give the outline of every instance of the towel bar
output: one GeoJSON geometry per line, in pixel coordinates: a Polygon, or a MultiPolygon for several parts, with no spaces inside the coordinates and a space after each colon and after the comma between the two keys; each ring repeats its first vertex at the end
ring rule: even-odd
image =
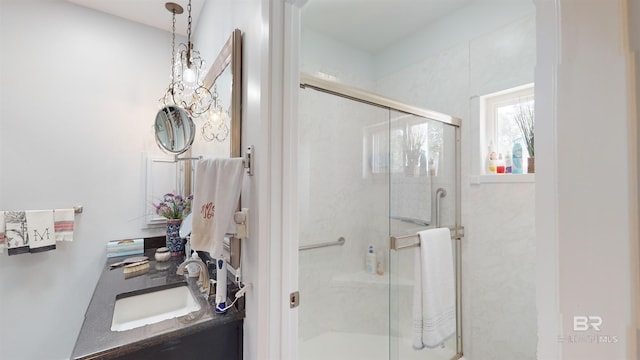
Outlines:
{"type": "MultiPolygon", "coordinates": [[[[243,166],[246,170],[247,174],[250,176],[254,176],[254,163],[253,158],[254,146],[252,145],[247,147],[247,149],[243,157],[243,166]]],[[[179,161],[194,160],[202,160],[204,156],[190,157],[179,158],[178,155],[174,155],[174,158],[171,160],[153,159],[152,162],[157,162],[174,163],[179,161]]]]}
{"type": "MultiPolygon", "coordinates": [[[[409,248],[418,247],[420,246],[418,234],[410,234],[412,235],[398,236],[399,237],[393,236],[390,237],[390,250],[399,250],[409,248]],[[415,240],[413,242],[406,244],[399,244],[399,240],[404,240],[409,239],[415,240]]],[[[460,240],[464,235],[464,227],[460,226],[461,227],[450,227],[451,235],[451,240],[460,240]]]]}

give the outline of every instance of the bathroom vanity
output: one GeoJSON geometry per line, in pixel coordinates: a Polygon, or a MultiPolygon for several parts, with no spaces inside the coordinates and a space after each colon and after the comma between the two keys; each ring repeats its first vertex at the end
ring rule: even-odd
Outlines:
{"type": "Polygon", "coordinates": [[[244,310],[232,307],[224,314],[216,314],[212,294],[207,301],[201,294],[197,282],[198,278],[189,278],[176,274],[176,270],[185,258],[173,259],[166,262],[153,262],[153,250],[144,254],[150,258],[150,268],[146,273],[125,279],[122,268],[110,269],[111,264],[123,259],[123,257],[109,259],[104,268],[86,312],[84,321],[70,359],[191,359],[201,355],[214,359],[242,359],[242,334],[244,310]],[[145,325],[129,325],[130,329],[114,331],[114,310],[117,300],[142,294],[146,295],[155,293],[161,296],[141,297],[142,301],[155,302],[169,301],[169,294],[160,292],[169,289],[177,289],[193,295],[196,310],[180,316],[145,325]]]}

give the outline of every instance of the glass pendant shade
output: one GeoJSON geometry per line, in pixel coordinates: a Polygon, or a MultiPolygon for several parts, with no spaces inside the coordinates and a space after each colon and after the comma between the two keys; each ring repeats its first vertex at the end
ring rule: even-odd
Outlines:
{"type": "Polygon", "coordinates": [[[180,44],[180,51],[176,53],[174,61],[173,72],[173,81],[168,91],[170,93],[172,102],[188,111],[192,117],[197,117],[207,111],[211,105],[213,99],[211,93],[203,84],[205,73],[203,69],[205,63],[196,50],[188,51],[188,45],[180,44]]]}
{"type": "Polygon", "coordinates": [[[220,142],[225,141],[229,134],[229,130],[230,116],[229,112],[225,110],[219,99],[218,94],[214,86],[213,97],[213,103],[207,112],[205,121],[202,128],[202,135],[205,140],[210,141],[216,140],[220,142]]]}

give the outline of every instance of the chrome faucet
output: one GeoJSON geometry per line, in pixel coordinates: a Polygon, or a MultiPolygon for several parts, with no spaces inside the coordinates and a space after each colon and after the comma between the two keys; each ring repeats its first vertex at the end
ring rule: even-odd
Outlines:
{"type": "Polygon", "coordinates": [[[176,274],[180,275],[184,275],[184,273],[186,266],[191,263],[194,263],[200,266],[200,272],[198,281],[200,282],[202,286],[200,289],[206,299],[208,299],[210,288],[210,279],[207,266],[199,259],[195,259],[191,258],[192,259],[188,259],[178,266],[176,274]]]}

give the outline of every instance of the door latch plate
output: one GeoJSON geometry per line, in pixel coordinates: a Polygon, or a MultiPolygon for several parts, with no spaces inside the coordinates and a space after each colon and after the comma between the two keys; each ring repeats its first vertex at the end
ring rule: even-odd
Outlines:
{"type": "Polygon", "coordinates": [[[299,306],[300,299],[299,298],[299,291],[295,291],[295,292],[290,293],[290,307],[291,309],[295,308],[299,306]]]}

